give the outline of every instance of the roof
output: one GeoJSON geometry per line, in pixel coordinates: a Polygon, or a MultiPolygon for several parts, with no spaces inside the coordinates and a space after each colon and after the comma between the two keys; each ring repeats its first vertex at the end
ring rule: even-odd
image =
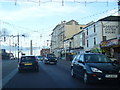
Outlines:
{"type": "Polygon", "coordinates": [[[71,21],[66,22],[66,25],[72,25],[74,21],[75,25],[79,25],[77,21],[73,20],[69,20],[71,21]]]}
{"type": "Polygon", "coordinates": [[[88,52],[90,53],[82,53],[85,54],[97,54],[101,55],[101,53],[94,53],[88,52]]]}
{"type": "Polygon", "coordinates": [[[100,21],[120,21],[120,16],[110,16],[97,20],[100,21]]]}
{"type": "Polygon", "coordinates": [[[107,16],[109,17],[105,17],[103,18],[98,20],[98,21],[89,23],[86,27],[82,28],[84,29],[94,24],[99,21],[116,21],[120,21],[120,16],[107,16]]]}

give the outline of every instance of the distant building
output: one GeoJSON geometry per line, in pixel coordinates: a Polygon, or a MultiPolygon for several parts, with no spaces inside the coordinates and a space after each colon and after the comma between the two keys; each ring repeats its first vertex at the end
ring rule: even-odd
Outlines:
{"type": "Polygon", "coordinates": [[[41,56],[47,56],[45,55],[50,53],[50,49],[42,49],[40,52],[41,56]]]}
{"type": "Polygon", "coordinates": [[[78,24],[78,22],[74,20],[71,20],[67,22],[65,21],[61,22],[61,24],[56,25],[56,26],[53,30],[53,31],[51,35],[52,35],[51,40],[51,52],[54,52],[57,57],[61,56],[61,54],[65,53],[65,49],[69,50],[69,47],[70,49],[73,45],[73,42],[69,39],[73,37],[73,35],[81,31],[86,25],[84,25],[78,24]]]}

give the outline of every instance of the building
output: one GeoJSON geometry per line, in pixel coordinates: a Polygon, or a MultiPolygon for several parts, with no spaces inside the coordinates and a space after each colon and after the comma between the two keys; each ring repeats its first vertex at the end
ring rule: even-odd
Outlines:
{"type": "Polygon", "coordinates": [[[72,53],[73,52],[76,54],[84,53],[85,52],[84,47],[85,49],[85,32],[84,28],[94,23],[93,21],[91,22],[90,22],[87,24],[86,25],[81,31],[73,35],[72,40],[72,44],[71,42],[72,46],[71,44],[72,49],[72,53]]]}
{"type": "Polygon", "coordinates": [[[118,16],[120,16],[120,0],[118,0],[118,16]]]}
{"type": "Polygon", "coordinates": [[[120,52],[120,25],[119,27],[120,20],[120,16],[110,16],[103,18],[92,24],[84,28],[85,34],[85,51],[89,51],[96,52],[104,53],[108,56],[112,58],[114,58],[118,59],[120,52]]]}
{"type": "Polygon", "coordinates": [[[43,56],[47,56],[45,55],[50,53],[50,49],[42,49],[40,52],[42,57],[43,56]]]}
{"type": "Polygon", "coordinates": [[[64,27],[65,21],[62,21],[64,22],[60,22],[62,23],[57,25],[56,26],[53,30],[52,34],[51,35],[51,46],[50,44],[51,48],[51,52],[54,53],[58,58],[60,55],[60,51],[63,50],[64,46],[63,42],[64,40],[64,27]]]}
{"type": "Polygon", "coordinates": [[[62,55],[66,53],[66,50],[68,53],[71,47],[72,45],[73,47],[73,43],[71,39],[73,36],[75,34],[81,31],[86,25],[82,25],[78,24],[79,23],[74,20],[71,20],[67,22],[65,21],[61,22],[61,24],[58,24],[53,30],[53,31],[51,35],[52,36],[51,39],[51,52],[54,52],[57,57],[61,57],[62,55]]]}
{"type": "Polygon", "coordinates": [[[96,48],[100,48],[100,44],[102,40],[103,41],[109,40],[115,38],[117,38],[118,33],[119,29],[118,31],[119,26],[118,23],[119,16],[109,16],[104,18],[103,18],[92,24],[84,28],[85,30],[85,41],[86,39],[85,43],[86,41],[85,46],[85,51],[89,51],[94,49],[96,48]]]}

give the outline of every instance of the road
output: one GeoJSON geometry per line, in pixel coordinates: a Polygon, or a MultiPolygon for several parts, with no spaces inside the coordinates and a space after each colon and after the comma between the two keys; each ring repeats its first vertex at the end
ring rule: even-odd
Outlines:
{"type": "Polygon", "coordinates": [[[18,62],[17,60],[2,60],[2,78],[4,78],[11,72],[15,69],[17,68],[18,62]]]}
{"type": "Polygon", "coordinates": [[[92,84],[88,85],[84,84],[82,79],[76,78],[72,78],[70,74],[70,62],[64,62],[66,63],[59,61],[57,65],[51,65],[47,64],[47,65],[42,62],[39,62],[39,67],[40,71],[38,72],[34,72],[32,71],[20,73],[17,72],[11,80],[9,80],[9,81],[3,88],[3,89],[6,88],[118,88],[119,86],[117,82],[105,82],[92,84]]]}

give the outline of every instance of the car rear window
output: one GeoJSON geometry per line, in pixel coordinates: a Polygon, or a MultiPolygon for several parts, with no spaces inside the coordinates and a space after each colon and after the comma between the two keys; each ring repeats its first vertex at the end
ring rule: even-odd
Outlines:
{"type": "Polygon", "coordinates": [[[47,54],[47,57],[55,57],[55,55],[53,54],[47,54]]]}
{"type": "Polygon", "coordinates": [[[21,57],[21,61],[35,61],[36,60],[35,56],[28,56],[24,57],[21,57]]]}

